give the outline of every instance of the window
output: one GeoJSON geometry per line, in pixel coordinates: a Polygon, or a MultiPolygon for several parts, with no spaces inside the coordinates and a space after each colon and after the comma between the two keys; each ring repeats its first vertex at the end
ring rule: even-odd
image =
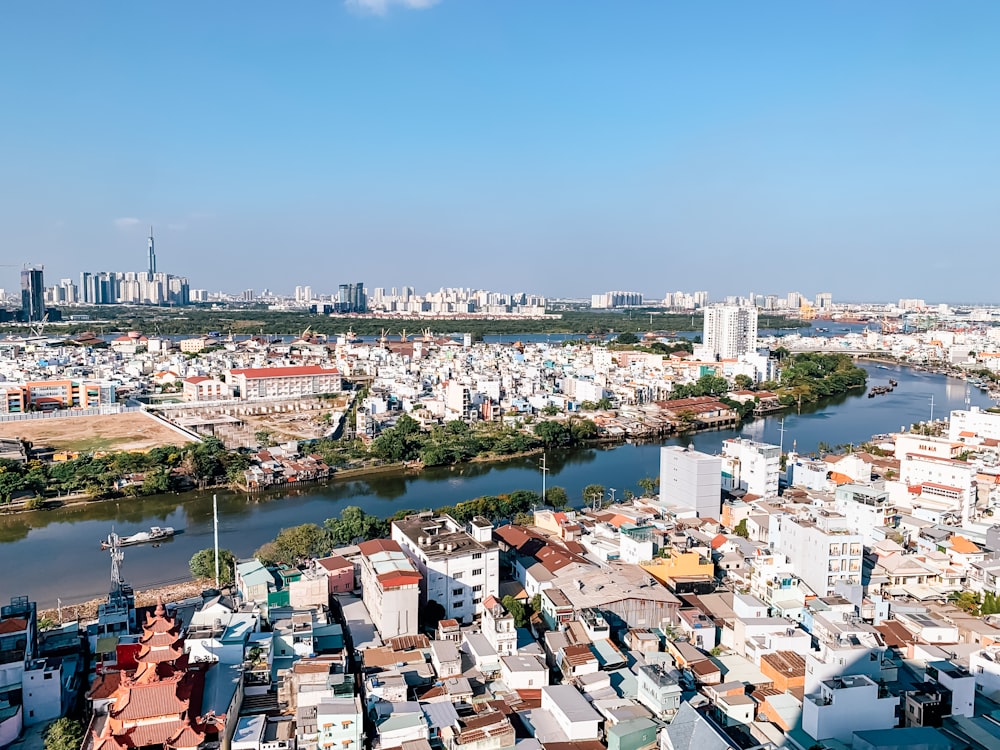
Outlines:
{"type": "Polygon", "coordinates": [[[457,588],[452,590],[453,597],[454,596],[461,596],[463,592],[463,589],[459,588],[457,588]]]}
{"type": "Polygon", "coordinates": [[[460,600],[453,602],[453,608],[456,609],[460,609],[464,608],[464,601],[460,600]]]}
{"type": "Polygon", "coordinates": [[[462,572],[458,572],[453,575],[453,579],[457,580],[462,578],[463,574],[462,572]]]}
{"type": "Polygon", "coordinates": [[[478,598],[474,598],[473,601],[473,605],[478,604],[482,602],[482,598],[480,597],[478,598]]]}
{"type": "Polygon", "coordinates": [[[482,576],[483,572],[483,569],[479,568],[481,569],[474,569],[471,574],[475,577],[482,576]]]}
{"type": "Polygon", "coordinates": [[[484,553],[478,552],[475,553],[474,552],[472,556],[473,560],[482,559],[484,553]]]}
{"type": "Polygon", "coordinates": [[[475,585],[471,588],[474,592],[478,592],[482,590],[484,586],[480,585],[475,585]]]}

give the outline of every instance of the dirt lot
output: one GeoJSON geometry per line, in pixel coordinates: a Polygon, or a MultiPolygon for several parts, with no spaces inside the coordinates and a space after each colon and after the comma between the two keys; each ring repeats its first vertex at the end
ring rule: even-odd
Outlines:
{"type": "Polygon", "coordinates": [[[88,452],[106,450],[124,450],[141,451],[164,445],[181,445],[189,441],[141,411],[120,414],[65,418],[51,418],[6,422],[0,423],[0,437],[12,438],[17,437],[31,441],[35,448],[46,446],[59,449],[88,452]]]}

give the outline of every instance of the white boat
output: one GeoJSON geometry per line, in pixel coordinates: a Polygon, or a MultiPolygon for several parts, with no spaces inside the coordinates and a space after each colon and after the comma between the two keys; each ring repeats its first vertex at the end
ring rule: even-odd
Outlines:
{"type": "MultiPolygon", "coordinates": [[[[173,537],[176,531],[171,527],[165,527],[153,526],[147,531],[141,531],[128,536],[121,536],[117,538],[117,546],[129,546],[141,544],[159,542],[173,537]]],[[[108,548],[110,545],[110,541],[102,541],[102,548],[108,548]]]]}

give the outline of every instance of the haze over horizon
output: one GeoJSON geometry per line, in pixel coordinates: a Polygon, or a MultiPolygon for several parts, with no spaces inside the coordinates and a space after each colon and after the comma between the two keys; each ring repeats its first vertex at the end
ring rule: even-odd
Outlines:
{"type": "Polygon", "coordinates": [[[88,270],[143,270],[149,225],[155,225],[160,270],[189,277],[192,288],[233,291],[265,287],[287,293],[298,283],[329,293],[340,283],[362,281],[368,286],[467,287],[579,297],[616,288],[662,297],[665,291],[707,289],[714,300],[729,294],[830,291],[836,300],[994,301],[1000,188],[998,4],[978,0],[957,5],[925,1],[679,4],[655,2],[428,0],[351,0],[280,7],[258,2],[197,4],[10,5],[0,32],[3,96],[0,234],[0,288],[15,289],[21,263],[45,264],[47,285],[88,270]]]}

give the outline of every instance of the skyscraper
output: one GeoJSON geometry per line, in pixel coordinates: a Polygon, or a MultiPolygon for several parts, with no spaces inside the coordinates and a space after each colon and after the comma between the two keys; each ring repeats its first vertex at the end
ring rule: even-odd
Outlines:
{"type": "Polygon", "coordinates": [[[40,322],[45,315],[44,300],[44,290],[43,267],[32,267],[21,270],[21,287],[22,315],[25,322],[40,322]]]}
{"type": "Polygon", "coordinates": [[[756,346],[758,313],[755,307],[740,305],[713,305],[705,308],[703,343],[718,359],[732,359],[755,350],[756,346]]]}
{"type": "Polygon", "coordinates": [[[148,240],[148,273],[150,280],[156,272],[156,261],[154,245],[153,228],[151,225],[150,230],[150,234],[148,240]]]}

